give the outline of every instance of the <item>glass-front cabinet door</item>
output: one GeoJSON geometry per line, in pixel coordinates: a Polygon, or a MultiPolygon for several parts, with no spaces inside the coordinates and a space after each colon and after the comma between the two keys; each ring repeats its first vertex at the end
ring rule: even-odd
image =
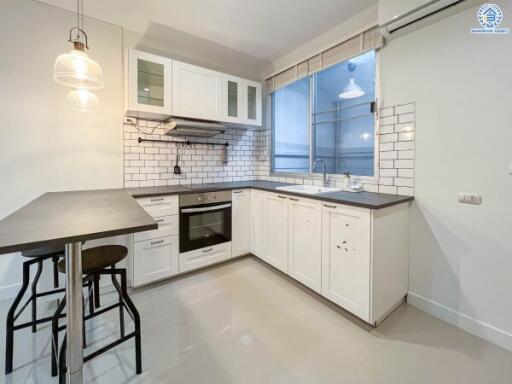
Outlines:
{"type": "Polygon", "coordinates": [[[248,80],[244,80],[244,119],[246,124],[257,125],[261,125],[262,121],[262,104],[261,83],[253,82],[248,80]]]}
{"type": "Polygon", "coordinates": [[[172,67],[172,63],[171,59],[166,58],[135,50],[130,49],[128,52],[128,82],[127,87],[128,105],[126,109],[126,115],[150,119],[161,120],[171,115],[172,67]]]}
{"type": "Polygon", "coordinates": [[[223,120],[225,121],[237,123],[244,123],[243,118],[243,96],[242,94],[243,80],[240,78],[224,74],[223,77],[223,120]]]}

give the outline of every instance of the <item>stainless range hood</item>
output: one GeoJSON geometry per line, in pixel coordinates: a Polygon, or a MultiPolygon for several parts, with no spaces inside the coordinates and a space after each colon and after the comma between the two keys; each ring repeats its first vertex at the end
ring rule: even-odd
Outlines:
{"type": "Polygon", "coordinates": [[[211,137],[225,132],[226,128],[223,124],[216,122],[210,121],[175,118],[171,118],[164,126],[169,129],[165,133],[165,135],[172,136],[206,137],[211,137]]]}

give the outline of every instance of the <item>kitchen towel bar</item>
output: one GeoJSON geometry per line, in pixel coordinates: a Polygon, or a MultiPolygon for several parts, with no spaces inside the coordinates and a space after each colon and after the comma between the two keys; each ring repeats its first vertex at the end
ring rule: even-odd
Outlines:
{"type": "Polygon", "coordinates": [[[155,142],[171,144],[184,144],[189,146],[198,145],[222,146],[227,148],[229,145],[229,143],[218,143],[200,142],[196,142],[188,140],[184,141],[170,140],[146,139],[140,138],[139,136],[138,141],[139,143],[146,142],[155,142]]]}

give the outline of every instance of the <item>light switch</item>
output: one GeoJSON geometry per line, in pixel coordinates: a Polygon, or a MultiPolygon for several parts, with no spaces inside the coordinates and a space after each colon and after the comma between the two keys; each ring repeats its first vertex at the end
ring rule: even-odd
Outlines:
{"type": "Polygon", "coordinates": [[[460,203],[469,204],[480,205],[482,200],[482,198],[480,194],[472,193],[459,193],[458,196],[458,200],[460,203]]]}
{"type": "Polygon", "coordinates": [[[512,163],[511,164],[510,163],[508,167],[509,173],[509,175],[512,175],[512,163]]]}

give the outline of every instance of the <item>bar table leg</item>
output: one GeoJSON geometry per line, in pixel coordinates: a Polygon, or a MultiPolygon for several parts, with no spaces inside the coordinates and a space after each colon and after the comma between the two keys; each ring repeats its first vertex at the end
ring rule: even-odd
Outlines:
{"type": "Polygon", "coordinates": [[[66,310],[67,340],[66,361],[67,365],[66,380],[67,384],[82,384],[83,350],[83,307],[82,284],[82,269],[81,242],[67,243],[65,248],[66,254],[66,310]]]}

